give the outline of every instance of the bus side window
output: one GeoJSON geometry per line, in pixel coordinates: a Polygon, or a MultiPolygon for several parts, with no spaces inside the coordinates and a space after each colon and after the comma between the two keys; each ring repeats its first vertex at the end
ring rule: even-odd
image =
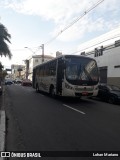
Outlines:
{"type": "Polygon", "coordinates": [[[45,76],[49,76],[49,66],[48,64],[45,68],[45,76]]]}
{"type": "Polygon", "coordinates": [[[53,76],[56,74],[56,62],[55,61],[51,63],[50,64],[50,75],[53,76]]]}
{"type": "Polygon", "coordinates": [[[56,70],[54,68],[50,68],[50,75],[52,76],[56,74],[56,70]]]}

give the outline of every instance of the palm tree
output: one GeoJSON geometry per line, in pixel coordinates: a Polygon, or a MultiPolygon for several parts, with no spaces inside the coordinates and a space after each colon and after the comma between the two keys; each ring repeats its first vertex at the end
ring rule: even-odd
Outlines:
{"type": "Polygon", "coordinates": [[[1,83],[2,78],[3,80],[3,69],[4,67],[0,61],[0,85],[1,83]]]}
{"type": "Polygon", "coordinates": [[[0,71],[2,71],[4,67],[0,61],[0,71]]]}
{"type": "Polygon", "coordinates": [[[7,28],[2,24],[0,22],[0,55],[3,56],[4,54],[5,58],[7,55],[11,60],[12,55],[10,50],[6,42],[6,41],[10,43],[11,43],[10,40],[11,36],[8,32],[7,28]]]}

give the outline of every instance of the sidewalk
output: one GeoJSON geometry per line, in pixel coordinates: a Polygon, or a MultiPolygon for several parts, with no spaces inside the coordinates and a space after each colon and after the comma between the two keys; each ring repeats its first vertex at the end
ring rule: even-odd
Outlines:
{"type": "MultiPolygon", "coordinates": [[[[5,130],[6,132],[5,128],[6,130],[5,122],[6,124],[5,119],[5,86],[3,86],[3,93],[0,97],[0,151],[5,151],[5,130]]],[[[0,160],[2,160],[2,158],[0,158],[0,160]]]]}

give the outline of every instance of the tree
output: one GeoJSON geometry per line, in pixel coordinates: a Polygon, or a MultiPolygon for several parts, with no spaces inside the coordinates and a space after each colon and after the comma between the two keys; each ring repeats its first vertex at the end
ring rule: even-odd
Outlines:
{"type": "Polygon", "coordinates": [[[0,61],[0,83],[3,79],[4,81],[5,76],[7,75],[7,71],[2,69],[4,69],[4,67],[0,61]]]}
{"type": "Polygon", "coordinates": [[[6,42],[6,41],[10,43],[11,43],[10,40],[11,36],[8,32],[7,28],[2,24],[0,22],[0,55],[3,56],[4,54],[5,58],[7,55],[11,60],[12,55],[10,50],[6,42]]]}
{"type": "Polygon", "coordinates": [[[2,71],[4,67],[3,66],[0,61],[0,71],[2,71]]]}

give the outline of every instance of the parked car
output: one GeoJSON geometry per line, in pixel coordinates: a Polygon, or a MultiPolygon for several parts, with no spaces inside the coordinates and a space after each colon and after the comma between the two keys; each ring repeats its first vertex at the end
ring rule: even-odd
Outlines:
{"type": "Polygon", "coordinates": [[[5,83],[5,85],[10,85],[14,83],[10,80],[6,80],[5,83]]]}
{"type": "Polygon", "coordinates": [[[28,79],[25,79],[23,80],[21,85],[24,86],[32,86],[32,82],[28,79]]]}
{"type": "Polygon", "coordinates": [[[16,80],[15,83],[18,84],[22,84],[22,80],[16,80]]]}
{"type": "Polygon", "coordinates": [[[113,85],[101,84],[98,86],[99,89],[97,97],[101,98],[101,99],[110,103],[117,104],[115,103],[120,103],[120,88],[116,86],[113,85]]]}

